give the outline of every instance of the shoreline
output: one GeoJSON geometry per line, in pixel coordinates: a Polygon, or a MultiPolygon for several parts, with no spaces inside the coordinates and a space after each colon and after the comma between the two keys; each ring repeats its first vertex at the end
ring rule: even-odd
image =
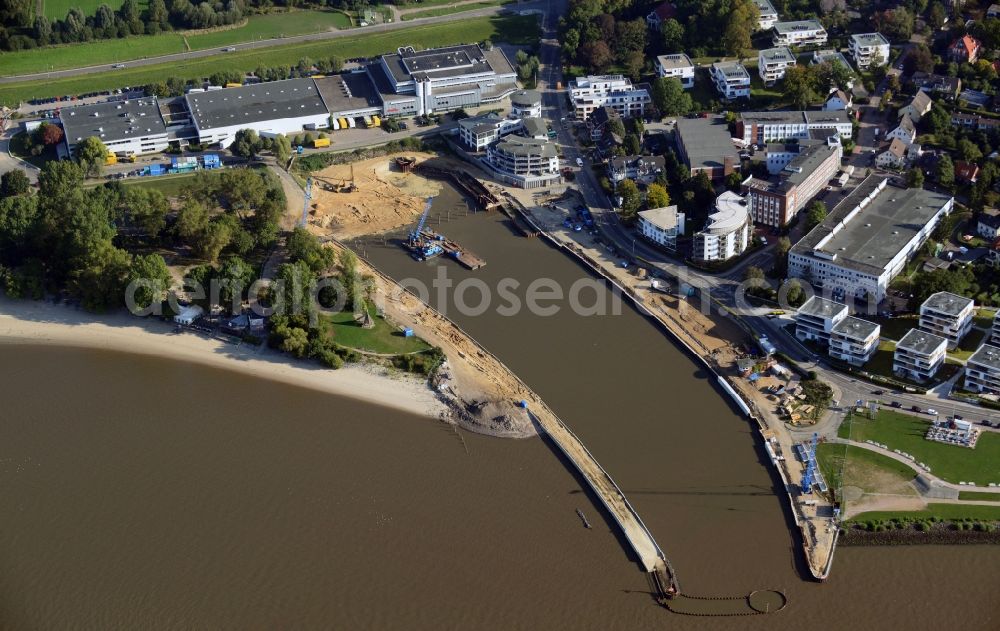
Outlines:
{"type": "Polygon", "coordinates": [[[0,295],[0,345],[48,345],[138,354],[197,364],[353,399],[429,418],[441,420],[450,416],[451,410],[440,401],[426,380],[402,373],[389,372],[373,365],[347,365],[337,371],[303,360],[298,360],[267,348],[237,345],[191,332],[176,333],[170,325],[153,318],[140,318],[123,313],[93,314],[46,302],[16,300],[0,295]]]}

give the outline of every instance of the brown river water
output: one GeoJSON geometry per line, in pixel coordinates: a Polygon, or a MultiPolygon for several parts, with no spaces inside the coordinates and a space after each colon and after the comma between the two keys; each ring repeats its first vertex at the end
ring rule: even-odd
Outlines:
{"type": "MultiPolygon", "coordinates": [[[[440,422],[214,369],[124,354],[44,347],[0,345],[0,629],[276,629],[280,628],[507,629],[951,628],[1000,629],[1000,548],[991,546],[840,548],[830,580],[822,585],[807,580],[785,505],[748,422],[739,416],[695,364],[649,323],[625,306],[620,315],[586,317],[517,315],[452,316],[535,388],[577,433],[626,493],[674,565],[685,592],[698,595],[738,595],[766,587],[787,593],[789,606],[779,614],[741,618],[696,618],[670,614],[650,599],[646,579],[579,481],[542,439],[512,441],[456,432],[440,422]],[[575,512],[579,507],[595,528],[586,530],[575,512]]],[[[587,273],[541,240],[514,237],[498,216],[475,216],[441,224],[441,230],[489,261],[484,269],[468,273],[450,262],[416,263],[395,246],[366,245],[367,255],[395,278],[430,278],[441,264],[455,281],[474,274],[492,286],[503,276],[528,282],[541,274],[568,285],[587,273]]],[[[434,207],[462,204],[445,193],[434,207]]]]}

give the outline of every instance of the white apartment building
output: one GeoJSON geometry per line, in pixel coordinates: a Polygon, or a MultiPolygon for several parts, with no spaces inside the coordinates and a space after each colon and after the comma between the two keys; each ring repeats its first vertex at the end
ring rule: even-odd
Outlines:
{"type": "Polygon", "coordinates": [[[678,54],[660,55],[656,57],[655,68],[658,76],[662,78],[675,78],[679,80],[684,89],[689,89],[694,86],[695,69],[691,59],[685,54],[682,53],[678,54]]]}
{"type": "Polygon", "coordinates": [[[872,174],[832,209],[826,219],[791,248],[788,261],[789,276],[806,280],[814,285],[845,297],[872,298],[878,303],[884,298],[889,284],[928,238],[938,224],[953,208],[954,199],[948,195],[922,189],[911,189],[888,183],[890,179],[872,174]]]}
{"type": "Polygon", "coordinates": [[[807,139],[812,137],[817,130],[833,130],[842,138],[850,138],[853,132],[850,115],[842,111],[779,111],[745,112],[739,114],[736,125],[736,136],[742,139],[747,145],[754,144],[763,145],[770,142],[781,142],[793,139],[807,139]]]}
{"type": "Polygon", "coordinates": [[[975,392],[983,392],[993,394],[1000,394],[1000,348],[985,343],[966,362],[964,388],[975,392]]]}
{"type": "Polygon", "coordinates": [[[904,143],[908,147],[914,143],[917,134],[915,125],[907,114],[900,118],[897,126],[884,136],[886,140],[898,139],[904,143]]]}
{"type": "Polygon", "coordinates": [[[872,322],[851,316],[847,316],[831,328],[829,346],[829,356],[847,362],[855,366],[862,366],[868,362],[877,350],[880,333],[880,325],[872,322]]]}
{"type": "Polygon", "coordinates": [[[796,65],[796,58],[787,48],[783,47],[760,50],[758,57],[758,71],[759,75],[765,84],[769,86],[784,78],[787,68],[796,65]]]}
{"type": "Polygon", "coordinates": [[[807,300],[798,310],[795,317],[796,330],[795,334],[798,339],[820,342],[825,345],[830,343],[831,334],[835,326],[848,317],[848,307],[844,304],[836,302],[814,295],[807,300]]]}
{"type": "Polygon", "coordinates": [[[715,204],[716,212],[710,215],[703,229],[693,236],[693,258],[700,261],[724,261],[742,254],[750,244],[752,223],[745,200],[733,192],[727,191],[717,197],[715,204]]]}
{"type": "Polygon", "coordinates": [[[749,74],[743,65],[735,61],[713,63],[710,70],[710,75],[717,90],[724,99],[731,100],[742,97],[749,97],[750,93],[751,79],[749,74]]]}
{"type": "Polygon", "coordinates": [[[779,15],[769,0],[753,0],[757,6],[759,11],[759,31],[765,31],[770,30],[777,23],[779,15]]]}
{"type": "Polygon", "coordinates": [[[520,119],[502,118],[494,113],[463,119],[458,122],[459,135],[464,145],[475,151],[482,151],[505,135],[519,130],[523,127],[520,119]]]}
{"type": "Polygon", "coordinates": [[[1000,311],[998,311],[994,317],[989,338],[988,343],[995,346],[1000,346],[1000,311]]]}
{"type": "Polygon", "coordinates": [[[778,22],[773,25],[774,34],[772,40],[773,46],[787,46],[822,45],[827,42],[827,32],[818,20],[814,19],[797,21],[778,22]]]}
{"type": "Polygon", "coordinates": [[[546,185],[559,179],[559,167],[558,156],[555,145],[547,140],[509,135],[488,147],[485,162],[504,181],[526,188],[533,188],[546,185]]]}
{"type": "Polygon", "coordinates": [[[878,32],[859,34],[852,34],[849,43],[849,52],[859,70],[865,70],[872,66],[879,67],[887,64],[889,59],[890,44],[886,38],[878,32]]]}
{"type": "Polygon", "coordinates": [[[649,89],[643,85],[634,86],[630,80],[620,75],[601,75],[595,76],[579,77],[569,84],[569,94],[578,120],[586,121],[594,110],[607,105],[623,117],[642,117],[651,100],[649,89]]]}
{"type": "Polygon", "coordinates": [[[974,300],[948,292],[937,292],[926,299],[920,308],[919,328],[923,330],[947,339],[950,348],[956,347],[964,336],[968,333],[972,326],[975,307],[974,300]]]}
{"type": "Polygon", "coordinates": [[[675,251],[677,238],[685,233],[685,213],[679,213],[676,205],[666,207],[646,210],[638,212],[640,234],[648,240],[669,250],[675,251]]]}
{"type": "Polygon", "coordinates": [[[921,382],[931,379],[945,361],[947,349],[947,339],[916,329],[911,329],[898,343],[895,349],[893,359],[893,374],[914,381],[921,382]]]}

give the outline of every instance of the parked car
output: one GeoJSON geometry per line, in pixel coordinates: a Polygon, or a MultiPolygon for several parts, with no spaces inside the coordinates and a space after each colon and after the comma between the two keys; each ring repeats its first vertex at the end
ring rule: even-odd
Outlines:
{"type": "Polygon", "coordinates": [[[938,415],[938,411],[937,410],[932,408],[928,408],[926,412],[927,412],[928,415],[936,416],[938,415]]]}
{"type": "Polygon", "coordinates": [[[886,393],[885,392],[885,391],[881,389],[879,389],[877,390],[872,391],[872,392],[873,395],[880,396],[886,393]]]}
{"type": "Polygon", "coordinates": [[[915,405],[911,407],[911,411],[915,412],[916,413],[921,413],[922,411],[920,407],[915,405]]]}
{"type": "Polygon", "coordinates": [[[901,403],[897,401],[892,401],[894,402],[891,402],[890,406],[894,408],[898,408],[902,407],[902,404],[901,403]]]}

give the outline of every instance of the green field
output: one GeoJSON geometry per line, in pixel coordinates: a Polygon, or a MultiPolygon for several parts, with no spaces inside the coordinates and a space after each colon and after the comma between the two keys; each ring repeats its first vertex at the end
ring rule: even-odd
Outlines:
{"type": "Polygon", "coordinates": [[[979,492],[971,491],[961,491],[959,494],[959,500],[981,501],[1000,502],[1000,493],[979,492]]]}
{"type": "Polygon", "coordinates": [[[848,520],[854,522],[872,521],[898,519],[928,519],[932,517],[942,520],[957,520],[966,519],[995,521],[1000,519],[1000,507],[989,506],[935,503],[929,503],[926,510],[914,511],[875,511],[862,513],[848,520]]]}
{"type": "Polygon", "coordinates": [[[984,486],[991,482],[1000,482],[1000,434],[993,432],[983,432],[975,449],[929,441],[923,437],[930,423],[922,418],[882,409],[874,421],[856,415],[842,424],[838,433],[842,437],[861,442],[868,440],[887,445],[890,450],[897,449],[910,454],[918,461],[931,467],[931,474],[947,481],[956,483],[961,481],[972,482],[984,486]]]}
{"type": "Polygon", "coordinates": [[[320,58],[336,55],[342,58],[369,57],[390,52],[403,44],[423,48],[489,40],[517,44],[537,42],[538,24],[536,16],[488,16],[461,21],[418,26],[381,33],[352,35],[328,41],[299,43],[216,55],[208,58],[131,68],[49,81],[27,81],[0,85],[0,103],[14,106],[27,99],[73,94],[147,84],[173,76],[184,79],[202,79],[219,70],[253,71],[257,66],[294,65],[303,57],[320,58]]]}
{"type": "Polygon", "coordinates": [[[883,483],[887,474],[896,483],[905,483],[913,479],[917,474],[910,467],[884,455],[855,446],[835,443],[824,443],[817,446],[817,461],[828,487],[835,490],[845,486],[856,486],[868,493],[885,492],[885,488],[873,485],[876,482],[883,483]]]}
{"type": "Polygon", "coordinates": [[[487,0],[485,1],[465,4],[457,6],[448,6],[402,14],[401,20],[406,21],[424,18],[435,17],[480,9],[491,7],[501,6],[512,2],[515,0],[487,0]]]}
{"type": "MultiPolygon", "coordinates": [[[[45,16],[51,19],[64,19],[71,8],[75,7],[80,9],[85,16],[89,16],[94,15],[102,4],[106,4],[113,10],[118,10],[124,2],[124,0],[44,0],[44,7],[43,12],[45,16]]],[[[140,10],[145,10],[147,6],[147,0],[139,0],[139,4],[140,10]]]]}
{"type": "MultiPolygon", "coordinates": [[[[18,75],[122,62],[187,51],[183,36],[177,33],[164,33],[155,36],[149,35],[56,46],[40,49],[0,54],[0,65],[5,75],[18,75]]],[[[295,12],[250,16],[246,25],[236,28],[187,36],[187,40],[191,50],[202,50],[257,40],[314,33],[340,28],[350,28],[350,18],[343,13],[332,11],[295,11],[295,12]]]]}
{"type": "Polygon", "coordinates": [[[363,328],[354,320],[353,312],[343,312],[322,318],[321,328],[333,341],[342,346],[358,350],[383,354],[401,354],[425,351],[431,348],[427,343],[416,337],[404,337],[399,328],[376,316],[373,308],[368,309],[374,320],[374,326],[370,329],[363,328]]]}

